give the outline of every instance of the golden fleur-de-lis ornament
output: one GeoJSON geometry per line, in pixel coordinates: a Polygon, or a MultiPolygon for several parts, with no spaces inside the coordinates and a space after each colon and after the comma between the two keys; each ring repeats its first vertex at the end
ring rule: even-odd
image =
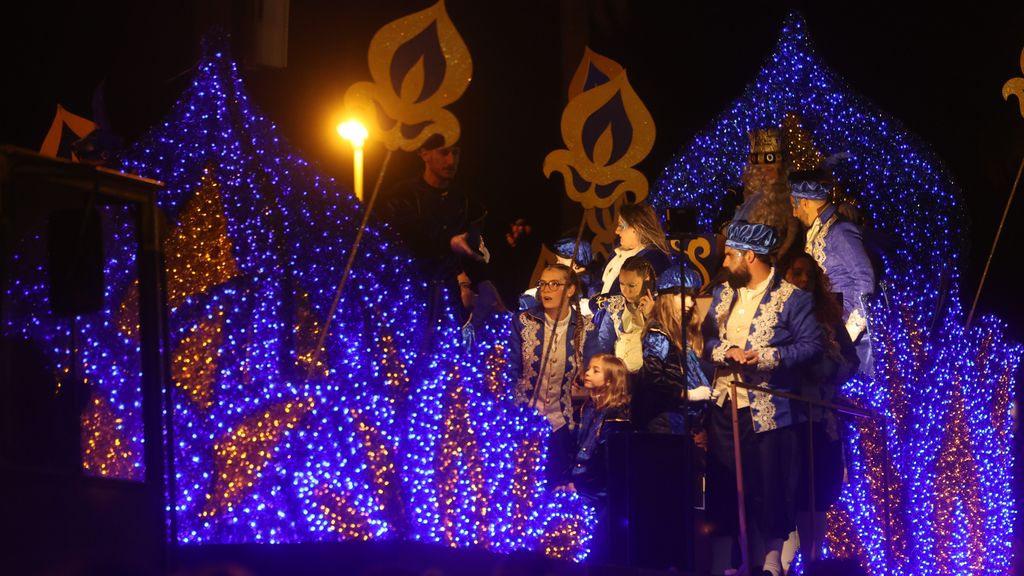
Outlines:
{"type": "MultiPolygon", "coordinates": [[[[1004,100],[1008,100],[1010,96],[1017,96],[1022,116],[1024,116],[1024,78],[1020,77],[1015,77],[1007,81],[1002,88],[1002,95],[1004,100]]],[[[1024,51],[1022,49],[1020,61],[1022,73],[1024,71],[1024,51]]]]}

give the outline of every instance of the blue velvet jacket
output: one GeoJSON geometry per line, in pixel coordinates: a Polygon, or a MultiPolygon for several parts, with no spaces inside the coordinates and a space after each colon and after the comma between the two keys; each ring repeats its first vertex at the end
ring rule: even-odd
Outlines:
{"type": "Polygon", "coordinates": [[[606,500],[608,487],[607,461],[607,437],[613,433],[627,433],[630,429],[630,422],[624,409],[596,410],[593,400],[588,399],[584,405],[577,437],[577,451],[571,477],[578,493],[591,504],[597,504],[606,500]]]}
{"type": "MultiPolygon", "coordinates": [[[[874,292],[875,282],[874,270],[864,246],[861,230],[854,224],[844,219],[838,214],[836,205],[829,205],[819,216],[820,228],[815,237],[807,239],[807,251],[821,267],[831,283],[833,290],[842,294],[844,311],[843,319],[848,324],[852,319],[863,323],[867,316],[863,298],[874,292]]],[[[867,363],[868,345],[867,338],[862,335],[856,342],[861,363],[867,363]]]]}
{"type": "MultiPolygon", "coordinates": [[[[540,365],[543,348],[545,325],[543,308],[538,303],[530,308],[513,315],[507,351],[507,380],[512,383],[516,403],[527,404],[533,395],[540,372],[540,365]]],[[[591,357],[595,352],[594,326],[590,316],[580,314],[575,310],[571,310],[567,336],[560,344],[565,347],[565,362],[563,370],[560,404],[562,414],[571,430],[575,427],[572,415],[571,387],[577,376],[585,371],[591,357]],[[578,356],[575,352],[578,324],[582,324],[581,347],[578,356]]]]}
{"type": "MultiPolygon", "coordinates": [[[[681,413],[684,408],[682,362],[680,349],[672,343],[669,335],[659,323],[653,322],[642,338],[643,354],[643,366],[632,379],[632,394],[631,417],[637,429],[645,429],[648,422],[660,413],[676,411],[681,413]]],[[[710,388],[710,384],[693,350],[688,348],[686,356],[686,389],[691,391],[701,388],[710,388]]],[[[694,418],[699,415],[705,402],[692,402],[687,414],[694,418]]]]}
{"type": "MultiPolygon", "coordinates": [[[[753,317],[744,350],[758,350],[758,361],[746,375],[745,381],[767,389],[799,393],[802,380],[801,371],[819,358],[823,350],[823,334],[814,314],[813,295],[798,288],[782,279],[776,272],[753,317]]],[[[726,351],[736,345],[728,341],[726,334],[726,324],[735,300],[736,292],[726,284],[715,286],[711,306],[702,326],[705,343],[704,354],[713,364],[726,366],[726,351]]],[[[763,432],[790,425],[798,421],[789,399],[747,390],[755,432],[763,432]]]]}

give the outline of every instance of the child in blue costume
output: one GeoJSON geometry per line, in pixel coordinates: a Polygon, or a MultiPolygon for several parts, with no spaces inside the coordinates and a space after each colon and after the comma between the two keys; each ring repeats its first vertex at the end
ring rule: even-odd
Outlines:
{"type": "Polygon", "coordinates": [[[607,441],[610,434],[630,431],[629,414],[629,401],[628,370],[622,360],[610,354],[601,353],[592,357],[584,377],[584,386],[588,393],[588,397],[584,405],[578,433],[578,449],[572,475],[572,487],[590,503],[596,507],[597,524],[592,542],[590,560],[598,562],[605,560],[607,555],[609,523],[607,505],[608,476],[607,471],[607,441]]]}

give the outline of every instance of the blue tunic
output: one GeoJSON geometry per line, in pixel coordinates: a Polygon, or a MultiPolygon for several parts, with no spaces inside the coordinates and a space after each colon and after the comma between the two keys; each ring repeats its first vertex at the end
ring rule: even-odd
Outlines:
{"type": "MultiPolygon", "coordinates": [[[[771,285],[764,295],[753,317],[744,350],[759,350],[757,365],[751,367],[747,381],[755,380],[761,388],[798,393],[802,382],[801,371],[819,358],[823,350],[823,338],[821,328],[814,315],[813,295],[796,287],[775,274],[771,285]]],[[[711,307],[702,325],[705,343],[704,356],[718,366],[726,366],[725,351],[737,345],[727,341],[726,324],[735,301],[735,291],[725,283],[715,287],[711,307]]],[[[747,390],[755,432],[762,432],[791,425],[797,421],[789,399],[747,390]]]]}

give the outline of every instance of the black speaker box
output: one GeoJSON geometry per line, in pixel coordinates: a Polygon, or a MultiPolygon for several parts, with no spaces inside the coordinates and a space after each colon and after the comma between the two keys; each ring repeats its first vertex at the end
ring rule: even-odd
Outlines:
{"type": "Polygon", "coordinates": [[[693,448],[690,436],[647,433],[611,434],[608,439],[609,461],[609,559],[611,563],[647,569],[693,571],[693,520],[694,468],[692,458],[693,448]]]}

